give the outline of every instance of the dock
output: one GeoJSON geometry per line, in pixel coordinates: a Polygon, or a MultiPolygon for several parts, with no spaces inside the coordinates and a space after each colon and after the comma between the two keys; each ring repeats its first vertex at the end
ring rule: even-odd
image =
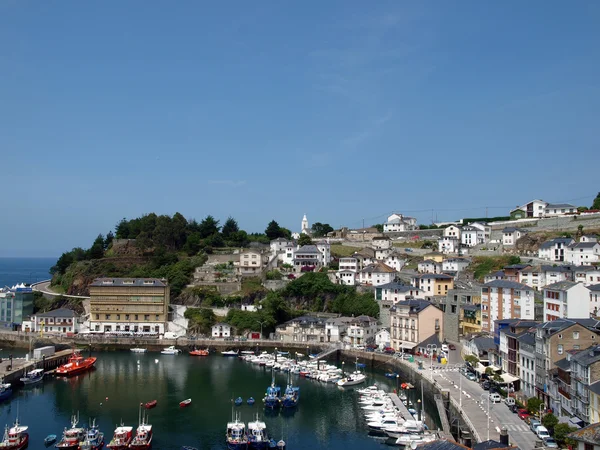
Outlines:
{"type": "Polygon", "coordinates": [[[408,410],[407,406],[400,400],[399,396],[395,393],[394,393],[389,394],[389,395],[393,402],[395,406],[399,409],[400,413],[405,420],[412,420],[412,416],[408,410]]]}
{"type": "Polygon", "coordinates": [[[56,353],[43,359],[34,360],[34,359],[27,360],[26,358],[12,358],[12,367],[10,358],[4,358],[0,364],[0,375],[5,383],[20,383],[20,378],[24,376],[27,372],[36,368],[42,368],[47,372],[52,371],[62,364],[66,363],[68,359],[72,354],[74,350],[68,349],[56,353]]]}

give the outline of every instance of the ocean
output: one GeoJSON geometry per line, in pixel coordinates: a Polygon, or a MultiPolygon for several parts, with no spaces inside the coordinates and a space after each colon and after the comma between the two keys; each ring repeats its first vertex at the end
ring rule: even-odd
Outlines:
{"type": "Polygon", "coordinates": [[[28,284],[33,283],[51,278],[49,271],[52,266],[56,263],[57,258],[4,258],[0,257],[0,288],[6,286],[12,286],[18,283],[24,283],[28,284]]]}

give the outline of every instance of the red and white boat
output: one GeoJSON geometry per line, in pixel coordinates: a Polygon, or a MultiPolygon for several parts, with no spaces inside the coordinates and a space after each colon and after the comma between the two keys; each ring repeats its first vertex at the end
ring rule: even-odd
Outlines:
{"type": "Polygon", "coordinates": [[[118,427],[114,430],[113,438],[107,446],[107,447],[114,450],[124,450],[128,449],[130,444],[132,440],[132,435],[133,427],[122,425],[118,427]]]}
{"type": "Polygon", "coordinates": [[[140,403],[139,421],[139,425],[137,428],[135,436],[129,446],[129,449],[147,450],[150,449],[153,436],[152,429],[152,425],[147,424],[147,417],[142,411],[142,406],[140,403]]]}
{"type": "Polygon", "coordinates": [[[6,425],[3,439],[0,443],[0,449],[5,450],[18,450],[25,449],[28,445],[29,439],[29,435],[27,432],[29,426],[24,426],[20,425],[17,418],[14,424],[14,426],[9,429],[6,425]]]}
{"type": "Polygon", "coordinates": [[[202,350],[196,350],[198,349],[191,351],[188,353],[192,356],[209,356],[209,351],[208,349],[202,350]]]}
{"type": "Polygon", "coordinates": [[[188,399],[184,400],[179,403],[180,407],[186,407],[190,405],[192,401],[191,399],[188,399]]]}
{"type": "Polygon", "coordinates": [[[68,363],[61,366],[56,369],[56,375],[61,376],[73,376],[93,368],[97,358],[93,357],[83,358],[79,352],[74,351],[72,356],[69,359],[68,363]]]}
{"type": "Polygon", "coordinates": [[[71,419],[71,428],[67,429],[67,428],[64,429],[62,439],[54,447],[66,450],[78,450],[79,448],[80,442],[85,441],[86,433],[85,429],[77,426],[79,418],[78,415],[73,415],[71,419]]]}

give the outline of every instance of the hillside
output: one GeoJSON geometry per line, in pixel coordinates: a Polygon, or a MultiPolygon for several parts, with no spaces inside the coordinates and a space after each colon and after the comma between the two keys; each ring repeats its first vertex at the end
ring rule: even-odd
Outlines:
{"type": "Polygon", "coordinates": [[[536,231],[529,233],[522,237],[516,242],[515,249],[519,254],[530,256],[537,254],[540,247],[544,242],[559,237],[570,237],[576,240],[583,234],[600,235],[600,228],[591,228],[587,229],[582,226],[577,230],[572,232],[556,231],[536,231]]]}

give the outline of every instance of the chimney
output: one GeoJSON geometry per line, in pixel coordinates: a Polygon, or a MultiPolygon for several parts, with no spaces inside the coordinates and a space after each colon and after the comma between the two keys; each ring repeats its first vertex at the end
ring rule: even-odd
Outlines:
{"type": "Polygon", "coordinates": [[[509,444],[509,437],[507,428],[504,425],[501,429],[500,434],[500,442],[503,444],[508,446],[509,444]]]}

